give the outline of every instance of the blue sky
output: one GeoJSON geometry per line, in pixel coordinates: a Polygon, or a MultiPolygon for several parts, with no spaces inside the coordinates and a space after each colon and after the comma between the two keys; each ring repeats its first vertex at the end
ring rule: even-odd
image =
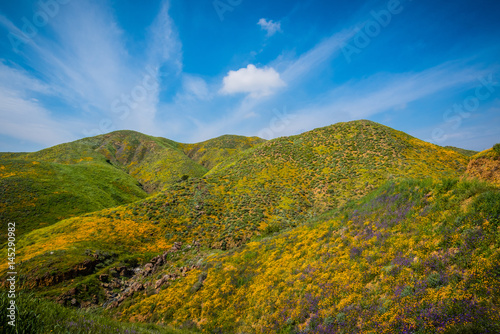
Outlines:
{"type": "Polygon", "coordinates": [[[128,0],[19,0],[0,2],[0,151],[33,151],[64,142],[121,129],[130,129],[183,142],[196,142],[226,134],[234,134],[272,138],[296,134],[338,122],[360,119],[370,119],[442,146],[449,145],[482,151],[500,140],[500,2],[489,0],[432,1],[428,0],[344,1],[154,0],[143,2],[128,0]]]}

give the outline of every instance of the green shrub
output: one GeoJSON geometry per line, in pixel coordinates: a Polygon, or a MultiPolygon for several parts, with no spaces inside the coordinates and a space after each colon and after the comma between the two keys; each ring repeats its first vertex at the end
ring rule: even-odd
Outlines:
{"type": "Polygon", "coordinates": [[[493,151],[498,155],[500,155],[500,143],[498,143],[493,146],[493,151]]]}

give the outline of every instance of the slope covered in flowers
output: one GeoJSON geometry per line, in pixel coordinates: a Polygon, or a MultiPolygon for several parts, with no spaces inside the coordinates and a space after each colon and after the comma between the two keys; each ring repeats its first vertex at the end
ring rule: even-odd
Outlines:
{"type": "Polygon", "coordinates": [[[232,156],[264,142],[266,140],[256,137],[248,137],[232,135],[225,135],[202,142],[193,144],[180,144],[180,146],[189,157],[209,170],[223,161],[232,156]]]}
{"type": "Polygon", "coordinates": [[[442,181],[428,179],[422,181],[406,180],[390,182],[363,199],[310,221],[305,225],[278,235],[254,241],[234,251],[208,257],[201,268],[188,272],[185,278],[161,289],[158,294],[141,293],[120,309],[123,319],[136,318],[179,325],[194,324],[204,333],[498,333],[500,329],[500,191],[488,184],[450,179],[442,181]]]}
{"type": "Polygon", "coordinates": [[[457,153],[437,147],[373,122],[360,121],[338,124],[309,132],[299,136],[280,138],[263,143],[231,157],[214,168],[204,178],[189,178],[172,184],[154,196],[125,206],[114,208],[59,222],[53,226],[37,230],[19,240],[20,251],[18,256],[29,281],[52,274],[57,275],[78,265],[85,257],[86,250],[111,252],[119,257],[132,256],[143,259],[164,251],[177,242],[188,244],[195,242],[212,249],[225,250],[240,246],[256,236],[264,236],[301,225],[316,215],[345,204],[350,199],[360,198],[389,179],[400,176],[431,177],[437,179],[449,176],[458,176],[465,167],[467,159],[457,153]]]}

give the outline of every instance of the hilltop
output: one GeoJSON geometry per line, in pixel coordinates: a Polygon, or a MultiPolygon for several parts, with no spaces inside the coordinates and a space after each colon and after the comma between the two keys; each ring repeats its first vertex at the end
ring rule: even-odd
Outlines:
{"type": "Polygon", "coordinates": [[[220,162],[223,157],[232,155],[263,141],[255,137],[227,136],[197,144],[182,144],[164,138],[148,136],[134,131],[123,130],[59,145],[33,153],[0,153],[0,220],[5,221],[16,221],[20,227],[18,233],[23,234],[37,228],[49,225],[66,218],[121,205],[141,199],[170,185],[190,177],[201,177],[209,170],[201,164],[212,166],[220,162]],[[191,160],[189,152],[194,156],[191,160]]]}

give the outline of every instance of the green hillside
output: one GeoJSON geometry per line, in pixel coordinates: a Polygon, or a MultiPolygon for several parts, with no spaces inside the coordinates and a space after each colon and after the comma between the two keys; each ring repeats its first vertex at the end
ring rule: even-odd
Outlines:
{"type": "Polygon", "coordinates": [[[125,204],[146,197],[145,191],[153,193],[189,177],[200,177],[208,170],[183,152],[189,149],[194,158],[209,166],[216,164],[223,158],[244,150],[262,141],[257,138],[250,138],[239,136],[225,136],[199,144],[182,144],[163,138],[153,137],[132,131],[119,131],[98,136],[59,145],[33,153],[0,153],[0,220],[5,221],[14,221],[18,223],[20,234],[51,224],[69,217],[125,204]]]}
{"type": "Polygon", "coordinates": [[[265,140],[257,137],[249,137],[230,135],[225,135],[199,143],[193,144],[181,144],[181,146],[184,151],[189,157],[209,170],[231,156],[244,151],[258,144],[265,142],[265,140]]]}
{"type": "MultiPolygon", "coordinates": [[[[500,246],[499,241],[500,191],[494,183],[478,181],[472,173],[472,164],[482,161],[484,154],[473,159],[457,152],[421,141],[404,133],[370,121],[356,121],[320,128],[300,135],[265,141],[255,138],[224,136],[200,144],[181,144],[132,132],[121,132],[90,138],[31,154],[32,161],[38,153],[36,168],[62,168],[46,178],[53,180],[57,175],[65,179],[63,168],[109,168],[132,180],[151,185],[150,196],[130,203],[72,217],[32,231],[17,239],[19,286],[64,305],[86,308],[104,308],[103,315],[126,321],[152,323],[208,333],[491,333],[499,331],[500,246]]],[[[28,158],[3,154],[3,160],[29,163],[28,158]]]]}
{"type": "Polygon", "coordinates": [[[128,205],[62,221],[50,227],[34,231],[19,241],[22,249],[19,256],[23,260],[28,279],[42,285],[51,285],[55,280],[49,277],[59,277],[85,259],[85,249],[104,251],[115,254],[117,259],[124,255],[145,258],[145,254],[158,254],[177,242],[190,243],[197,242],[210,248],[226,250],[243,244],[255,236],[268,234],[299,225],[318,214],[344,204],[349,200],[359,198],[384,183],[387,179],[402,176],[428,177],[439,178],[457,176],[465,169],[466,158],[456,153],[424,142],[373,122],[361,121],[339,124],[309,132],[302,135],[269,141],[230,158],[230,162],[220,164],[201,179],[192,178],[173,185],[154,196],[128,205]]]}
{"type": "MultiPolygon", "coordinates": [[[[0,159],[0,220],[5,227],[8,222],[16,222],[18,236],[35,229],[50,225],[65,218],[120,205],[138,200],[147,196],[138,183],[134,178],[106,163],[92,162],[81,162],[77,164],[67,165],[57,163],[33,160],[23,156],[23,159],[0,159]]],[[[2,233],[0,243],[4,242],[6,235],[2,233]]]]}
{"type": "Polygon", "coordinates": [[[107,134],[83,139],[70,143],[58,145],[35,153],[28,154],[25,158],[69,164],[74,164],[83,161],[97,161],[111,164],[134,177],[140,182],[145,190],[150,193],[160,190],[166,185],[180,180],[183,175],[194,177],[202,176],[207,170],[186,156],[181,149],[179,144],[168,139],[149,136],[133,131],[117,131],[107,134]]]}
{"type": "MultiPolygon", "coordinates": [[[[123,319],[141,316],[144,321],[168,322],[177,325],[193,323],[207,333],[498,333],[500,327],[500,191],[485,183],[473,182],[460,182],[456,180],[434,181],[429,179],[421,181],[408,180],[391,181],[367,197],[311,220],[305,225],[278,235],[254,241],[233,252],[212,255],[202,261],[203,265],[152,295],[146,291],[119,308],[123,319]]],[[[160,277],[166,272],[154,272],[160,277]]]]}

